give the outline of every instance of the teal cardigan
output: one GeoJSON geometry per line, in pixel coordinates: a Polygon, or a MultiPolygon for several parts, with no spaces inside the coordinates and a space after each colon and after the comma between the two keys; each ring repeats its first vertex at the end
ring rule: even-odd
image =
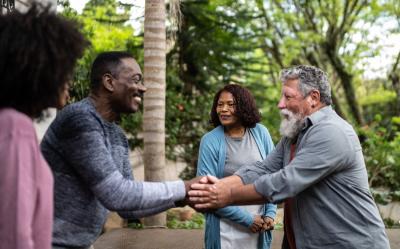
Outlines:
{"type": "MultiPolygon", "coordinates": [[[[197,175],[212,175],[221,178],[223,177],[226,155],[226,146],[223,126],[219,126],[207,133],[201,139],[197,169],[197,175]]],[[[206,213],[205,246],[206,249],[221,249],[220,238],[220,216],[247,227],[251,226],[253,222],[253,217],[248,211],[235,206],[229,206],[217,210],[213,213],[206,213]]],[[[274,146],[269,133],[266,127],[258,123],[255,127],[249,129],[256,142],[262,158],[263,160],[274,148],[274,146]]],[[[268,231],[259,235],[259,249],[266,249],[270,248],[272,237],[271,231],[268,231]]],[[[263,214],[274,219],[276,214],[276,205],[268,203],[266,203],[263,208],[263,214]]]]}

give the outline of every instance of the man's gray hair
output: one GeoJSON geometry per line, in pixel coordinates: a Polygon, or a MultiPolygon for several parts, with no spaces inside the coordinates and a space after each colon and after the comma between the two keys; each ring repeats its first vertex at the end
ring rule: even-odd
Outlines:
{"type": "Polygon", "coordinates": [[[304,97],[308,95],[312,90],[318,90],[320,93],[320,101],[325,104],[328,105],[332,104],[331,91],[331,87],[328,81],[328,77],[326,73],[317,67],[304,65],[297,66],[282,70],[280,79],[284,84],[288,80],[294,80],[299,79],[299,89],[302,93],[304,97]]]}

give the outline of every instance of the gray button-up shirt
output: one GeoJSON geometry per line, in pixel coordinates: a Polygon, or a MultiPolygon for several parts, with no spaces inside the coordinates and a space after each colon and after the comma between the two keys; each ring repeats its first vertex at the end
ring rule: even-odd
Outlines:
{"type": "Polygon", "coordinates": [[[305,127],[300,133],[297,140],[295,157],[290,161],[290,149],[291,139],[283,137],[274,150],[265,160],[243,168],[235,173],[240,176],[245,184],[254,183],[256,190],[270,201],[276,203],[282,202],[289,197],[294,197],[292,208],[293,226],[297,249],[332,248],[383,249],[390,248],[383,222],[369,190],[368,178],[361,147],[357,135],[351,125],[337,115],[330,106],[327,106],[307,117],[305,127]]]}

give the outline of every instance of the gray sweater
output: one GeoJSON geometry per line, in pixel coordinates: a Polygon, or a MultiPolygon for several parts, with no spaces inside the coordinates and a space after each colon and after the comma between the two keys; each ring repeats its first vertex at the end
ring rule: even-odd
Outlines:
{"type": "Polygon", "coordinates": [[[306,249],[356,249],[386,249],[390,248],[384,225],[369,189],[368,178],[361,147],[357,135],[351,125],[339,117],[329,105],[309,116],[306,121],[306,125],[299,135],[296,146],[296,152],[294,158],[290,162],[290,146],[293,141],[284,137],[262,163],[258,162],[250,166],[242,167],[236,174],[240,176],[245,183],[254,182],[255,190],[272,202],[277,203],[281,202],[287,198],[294,197],[291,211],[294,234],[297,248],[306,249]]]}
{"type": "Polygon", "coordinates": [[[68,106],[58,113],[56,118],[47,131],[41,145],[41,149],[53,172],[55,183],[55,201],[53,233],[53,245],[68,247],[86,247],[91,245],[99,235],[106,218],[108,210],[118,211],[121,216],[137,218],[157,213],[173,207],[175,201],[182,200],[185,196],[185,187],[183,181],[157,183],[133,181],[128,155],[129,149],[127,139],[120,127],[114,123],[108,122],[100,117],[90,100],[88,98],[68,106]]]}

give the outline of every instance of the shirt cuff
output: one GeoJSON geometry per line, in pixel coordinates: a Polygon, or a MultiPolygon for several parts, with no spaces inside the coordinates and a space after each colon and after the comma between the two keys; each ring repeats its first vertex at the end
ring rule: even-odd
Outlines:
{"type": "Polygon", "coordinates": [[[251,178],[251,177],[248,176],[248,174],[246,174],[246,170],[239,170],[235,172],[234,175],[236,175],[240,177],[244,185],[251,184],[253,182],[251,178]]]}

